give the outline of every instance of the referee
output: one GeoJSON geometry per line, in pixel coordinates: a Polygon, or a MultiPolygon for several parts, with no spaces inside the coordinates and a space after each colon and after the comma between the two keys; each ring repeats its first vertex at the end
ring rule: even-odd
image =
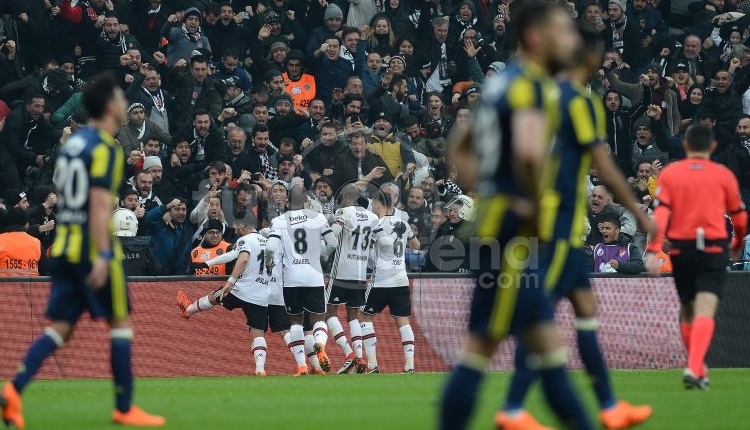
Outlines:
{"type": "Polygon", "coordinates": [[[714,317],[725,282],[729,248],[735,253],[741,249],[742,241],[746,233],[747,215],[741,198],[737,179],[732,172],[722,165],[709,160],[717,145],[711,129],[701,125],[693,125],[687,129],[683,142],[687,158],[669,165],[663,169],[657,180],[657,206],[654,213],[659,232],[647,248],[646,268],[654,277],[659,275],[659,265],[656,254],[662,247],[663,237],[668,238],[674,247],[671,253],[675,283],[681,304],[681,331],[688,354],[687,367],[684,371],[683,383],[686,389],[708,389],[708,374],[704,361],[715,327],[714,317]],[[737,231],[735,237],[730,245],[725,219],[725,213],[729,213],[737,231]]]}

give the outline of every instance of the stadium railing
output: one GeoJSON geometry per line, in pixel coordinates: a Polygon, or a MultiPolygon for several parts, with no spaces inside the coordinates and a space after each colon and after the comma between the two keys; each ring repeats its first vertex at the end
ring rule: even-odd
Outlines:
{"type": "MultiPolygon", "coordinates": [[[[250,335],[245,329],[244,315],[240,312],[229,312],[218,308],[194,315],[190,320],[183,320],[175,303],[176,289],[183,288],[191,297],[199,297],[222,285],[220,278],[170,277],[166,278],[132,278],[129,283],[136,337],[134,345],[134,367],[136,375],[145,377],[211,376],[250,375],[254,369],[250,335]]],[[[679,306],[672,278],[620,277],[602,275],[593,277],[592,282],[598,298],[599,339],[611,368],[632,369],[679,368],[684,366],[684,353],[678,323],[679,306]]],[[[459,360],[466,327],[473,280],[453,274],[415,274],[412,278],[413,325],[416,341],[416,363],[418,371],[446,371],[459,360]]],[[[49,278],[7,278],[0,281],[0,380],[11,377],[30,342],[39,335],[46,324],[44,313],[49,290],[49,278]]],[[[718,315],[716,334],[707,361],[710,367],[750,367],[750,324],[750,273],[730,273],[718,315]]],[[[84,317],[80,322],[68,348],[61,349],[46,362],[39,376],[46,379],[69,378],[104,378],[110,375],[108,330],[105,323],[84,317]]],[[[399,332],[386,311],[375,320],[378,343],[378,361],[382,372],[399,372],[403,366],[403,355],[399,332]]],[[[269,354],[266,367],[270,374],[291,374],[296,369],[292,357],[280,336],[268,333],[269,354]]],[[[569,347],[571,368],[581,368],[581,363],[576,352],[572,313],[569,303],[561,301],[557,310],[557,318],[569,347]]],[[[504,343],[492,361],[491,370],[511,370],[513,340],[504,343]]],[[[334,368],[343,362],[343,355],[331,338],[328,349],[334,368]]],[[[343,308],[339,315],[348,333],[343,308]]]]}

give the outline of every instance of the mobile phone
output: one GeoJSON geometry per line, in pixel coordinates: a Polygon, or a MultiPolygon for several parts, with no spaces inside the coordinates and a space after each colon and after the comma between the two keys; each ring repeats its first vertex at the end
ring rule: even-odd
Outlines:
{"type": "Polygon", "coordinates": [[[250,19],[250,15],[245,11],[241,12],[239,14],[243,19],[248,20],[250,19]]]}

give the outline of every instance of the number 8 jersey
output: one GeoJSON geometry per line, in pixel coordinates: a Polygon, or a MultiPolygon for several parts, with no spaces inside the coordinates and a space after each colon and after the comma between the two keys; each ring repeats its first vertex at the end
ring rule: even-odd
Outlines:
{"type": "Polygon", "coordinates": [[[414,237],[412,229],[397,216],[384,216],[373,232],[373,251],[374,268],[369,285],[374,288],[388,288],[409,286],[409,281],[406,270],[405,257],[405,252],[408,240],[414,237]],[[400,227],[404,232],[400,236],[395,230],[399,224],[404,224],[400,227]]]}
{"type": "MultiPolygon", "coordinates": [[[[58,189],[58,213],[56,221],[57,235],[51,251],[51,257],[62,258],[74,264],[95,261],[98,255],[95,244],[91,243],[89,235],[88,215],[90,211],[89,192],[90,187],[102,187],[108,189],[114,202],[117,197],[117,190],[123,179],[124,156],[120,147],[108,133],[89,128],[84,128],[69,137],[60,150],[56,163],[53,181],[58,189]]],[[[120,248],[114,246],[115,251],[120,248]]]]}
{"type": "Polygon", "coordinates": [[[338,209],[334,223],[339,224],[342,228],[339,238],[335,257],[331,271],[331,278],[337,280],[366,281],[366,272],[373,232],[378,224],[378,217],[370,211],[359,206],[351,206],[338,209]]]}
{"type": "Polygon", "coordinates": [[[323,287],[325,282],[320,262],[321,250],[321,241],[325,240],[326,244],[331,247],[335,245],[335,237],[324,215],[314,211],[301,209],[289,211],[273,219],[267,249],[279,249],[277,243],[281,241],[281,246],[283,269],[282,276],[284,288],[291,287],[323,287]]]}

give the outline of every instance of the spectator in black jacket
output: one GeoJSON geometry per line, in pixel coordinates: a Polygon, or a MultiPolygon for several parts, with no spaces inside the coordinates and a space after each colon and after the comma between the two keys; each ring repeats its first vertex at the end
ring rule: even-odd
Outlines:
{"type": "Polygon", "coordinates": [[[131,2],[131,10],[128,21],[130,28],[130,32],[140,41],[143,48],[148,54],[152,54],[158,50],[161,39],[160,30],[167,21],[167,17],[172,13],[167,5],[162,4],[162,0],[149,0],[145,1],[131,2]]]}
{"type": "Polygon", "coordinates": [[[336,157],[331,178],[334,184],[334,190],[338,190],[349,182],[354,183],[363,188],[371,184],[377,187],[392,180],[393,176],[389,172],[385,162],[380,156],[367,150],[367,136],[371,131],[364,127],[355,127],[346,131],[345,136],[349,141],[349,150],[344,150],[336,157]]]}
{"type": "Polygon", "coordinates": [[[305,149],[302,153],[305,163],[306,168],[314,178],[322,176],[332,176],[334,161],[339,154],[346,149],[347,145],[344,141],[338,139],[337,128],[335,124],[331,122],[326,122],[321,125],[319,139],[305,149]]]}
{"type": "Polygon", "coordinates": [[[50,151],[54,143],[54,135],[52,126],[43,116],[45,100],[41,93],[27,97],[24,103],[13,110],[5,120],[5,129],[0,135],[0,145],[2,151],[8,151],[10,156],[5,160],[7,165],[1,166],[3,172],[2,179],[6,186],[10,188],[20,188],[26,176],[27,168],[32,167],[43,169],[50,164],[51,156],[50,151]]]}
{"type": "Polygon", "coordinates": [[[121,65],[121,58],[127,53],[128,49],[135,48],[139,50],[142,58],[147,56],[137,39],[133,35],[123,33],[120,29],[120,21],[118,16],[113,12],[107,12],[102,31],[98,39],[96,51],[97,61],[97,65],[100,71],[117,71],[121,65]]]}
{"type": "Polygon", "coordinates": [[[224,108],[218,118],[219,122],[224,126],[232,122],[236,124],[243,115],[251,115],[254,102],[250,97],[245,94],[240,86],[239,81],[235,79],[228,79],[223,83],[224,87],[224,92],[223,96],[224,102],[224,108]]]}
{"type": "MultiPolygon", "coordinates": [[[[225,160],[226,146],[222,131],[218,127],[214,125],[208,111],[201,109],[196,109],[193,115],[193,120],[192,125],[183,130],[179,137],[172,138],[174,142],[178,142],[185,141],[189,142],[192,154],[190,162],[195,162],[205,167],[212,161],[225,160]]],[[[172,162],[176,159],[177,155],[172,155],[172,162]]]]}
{"type": "MultiPolygon", "coordinates": [[[[68,74],[61,69],[56,68],[49,71],[41,77],[34,80],[32,85],[26,87],[23,98],[25,100],[30,96],[38,94],[42,96],[45,101],[44,112],[51,114],[65,104],[74,93],[70,83],[68,74]]],[[[49,115],[46,116],[49,121],[49,115]]]]}
{"type": "Polygon", "coordinates": [[[223,107],[222,98],[216,89],[214,82],[208,76],[208,59],[202,55],[197,55],[190,58],[189,67],[189,73],[184,67],[184,60],[177,61],[178,71],[173,81],[175,91],[174,108],[171,119],[173,131],[182,131],[197,110],[206,110],[212,119],[217,119],[221,113],[223,107]]]}
{"type": "Polygon", "coordinates": [[[227,134],[228,146],[229,150],[226,162],[232,169],[232,174],[235,179],[240,177],[244,171],[251,172],[250,158],[246,144],[247,136],[244,130],[239,127],[230,128],[227,134]]]}
{"type": "Polygon", "coordinates": [[[735,175],[739,183],[742,198],[746,205],[750,204],[750,116],[744,115],[737,121],[736,132],[736,138],[734,144],[730,145],[717,160],[727,166],[735,175]]]}
{"type": "Polygon", "coordinates": [[[616,49],[621,53],[624,61],[628,64],[632,66],[636,65],[638,52],[641,48],[640,29],[638,21],[628,18],[626,11],[627,6],[625,0],[609,0],[607,12],[609,18],[605,23],[605,28],[602,34],[606,50],[616,49]]]}
{"type": "Polygon", "coordinates": [[[162,130],[168,133],[175,128],[170,127],[170,118],[173,111],[173,104],[169,93],[162,88],[161,76],[157,70],[153,67],[149,66],[143,75],[142,80],[137,80],[132,83],[127,92],[126,95],[131,104],[136,103],[143,105],[145,111],[146,117],[155,123],[162,130]]]}
{"type": "Polygon", "coordinates": [[[632,158],[631,160],[633,138],[631,134],[631,124],[645,112],[646,105],[642,104],[633,109],[622,108],[622,96],[614,90],[611,90],[606,93],[604,98],[607,123],[607,141],[611,148],[612,153],[618,165],[623,173],[628,177],[632,172],[632,158]]]}

